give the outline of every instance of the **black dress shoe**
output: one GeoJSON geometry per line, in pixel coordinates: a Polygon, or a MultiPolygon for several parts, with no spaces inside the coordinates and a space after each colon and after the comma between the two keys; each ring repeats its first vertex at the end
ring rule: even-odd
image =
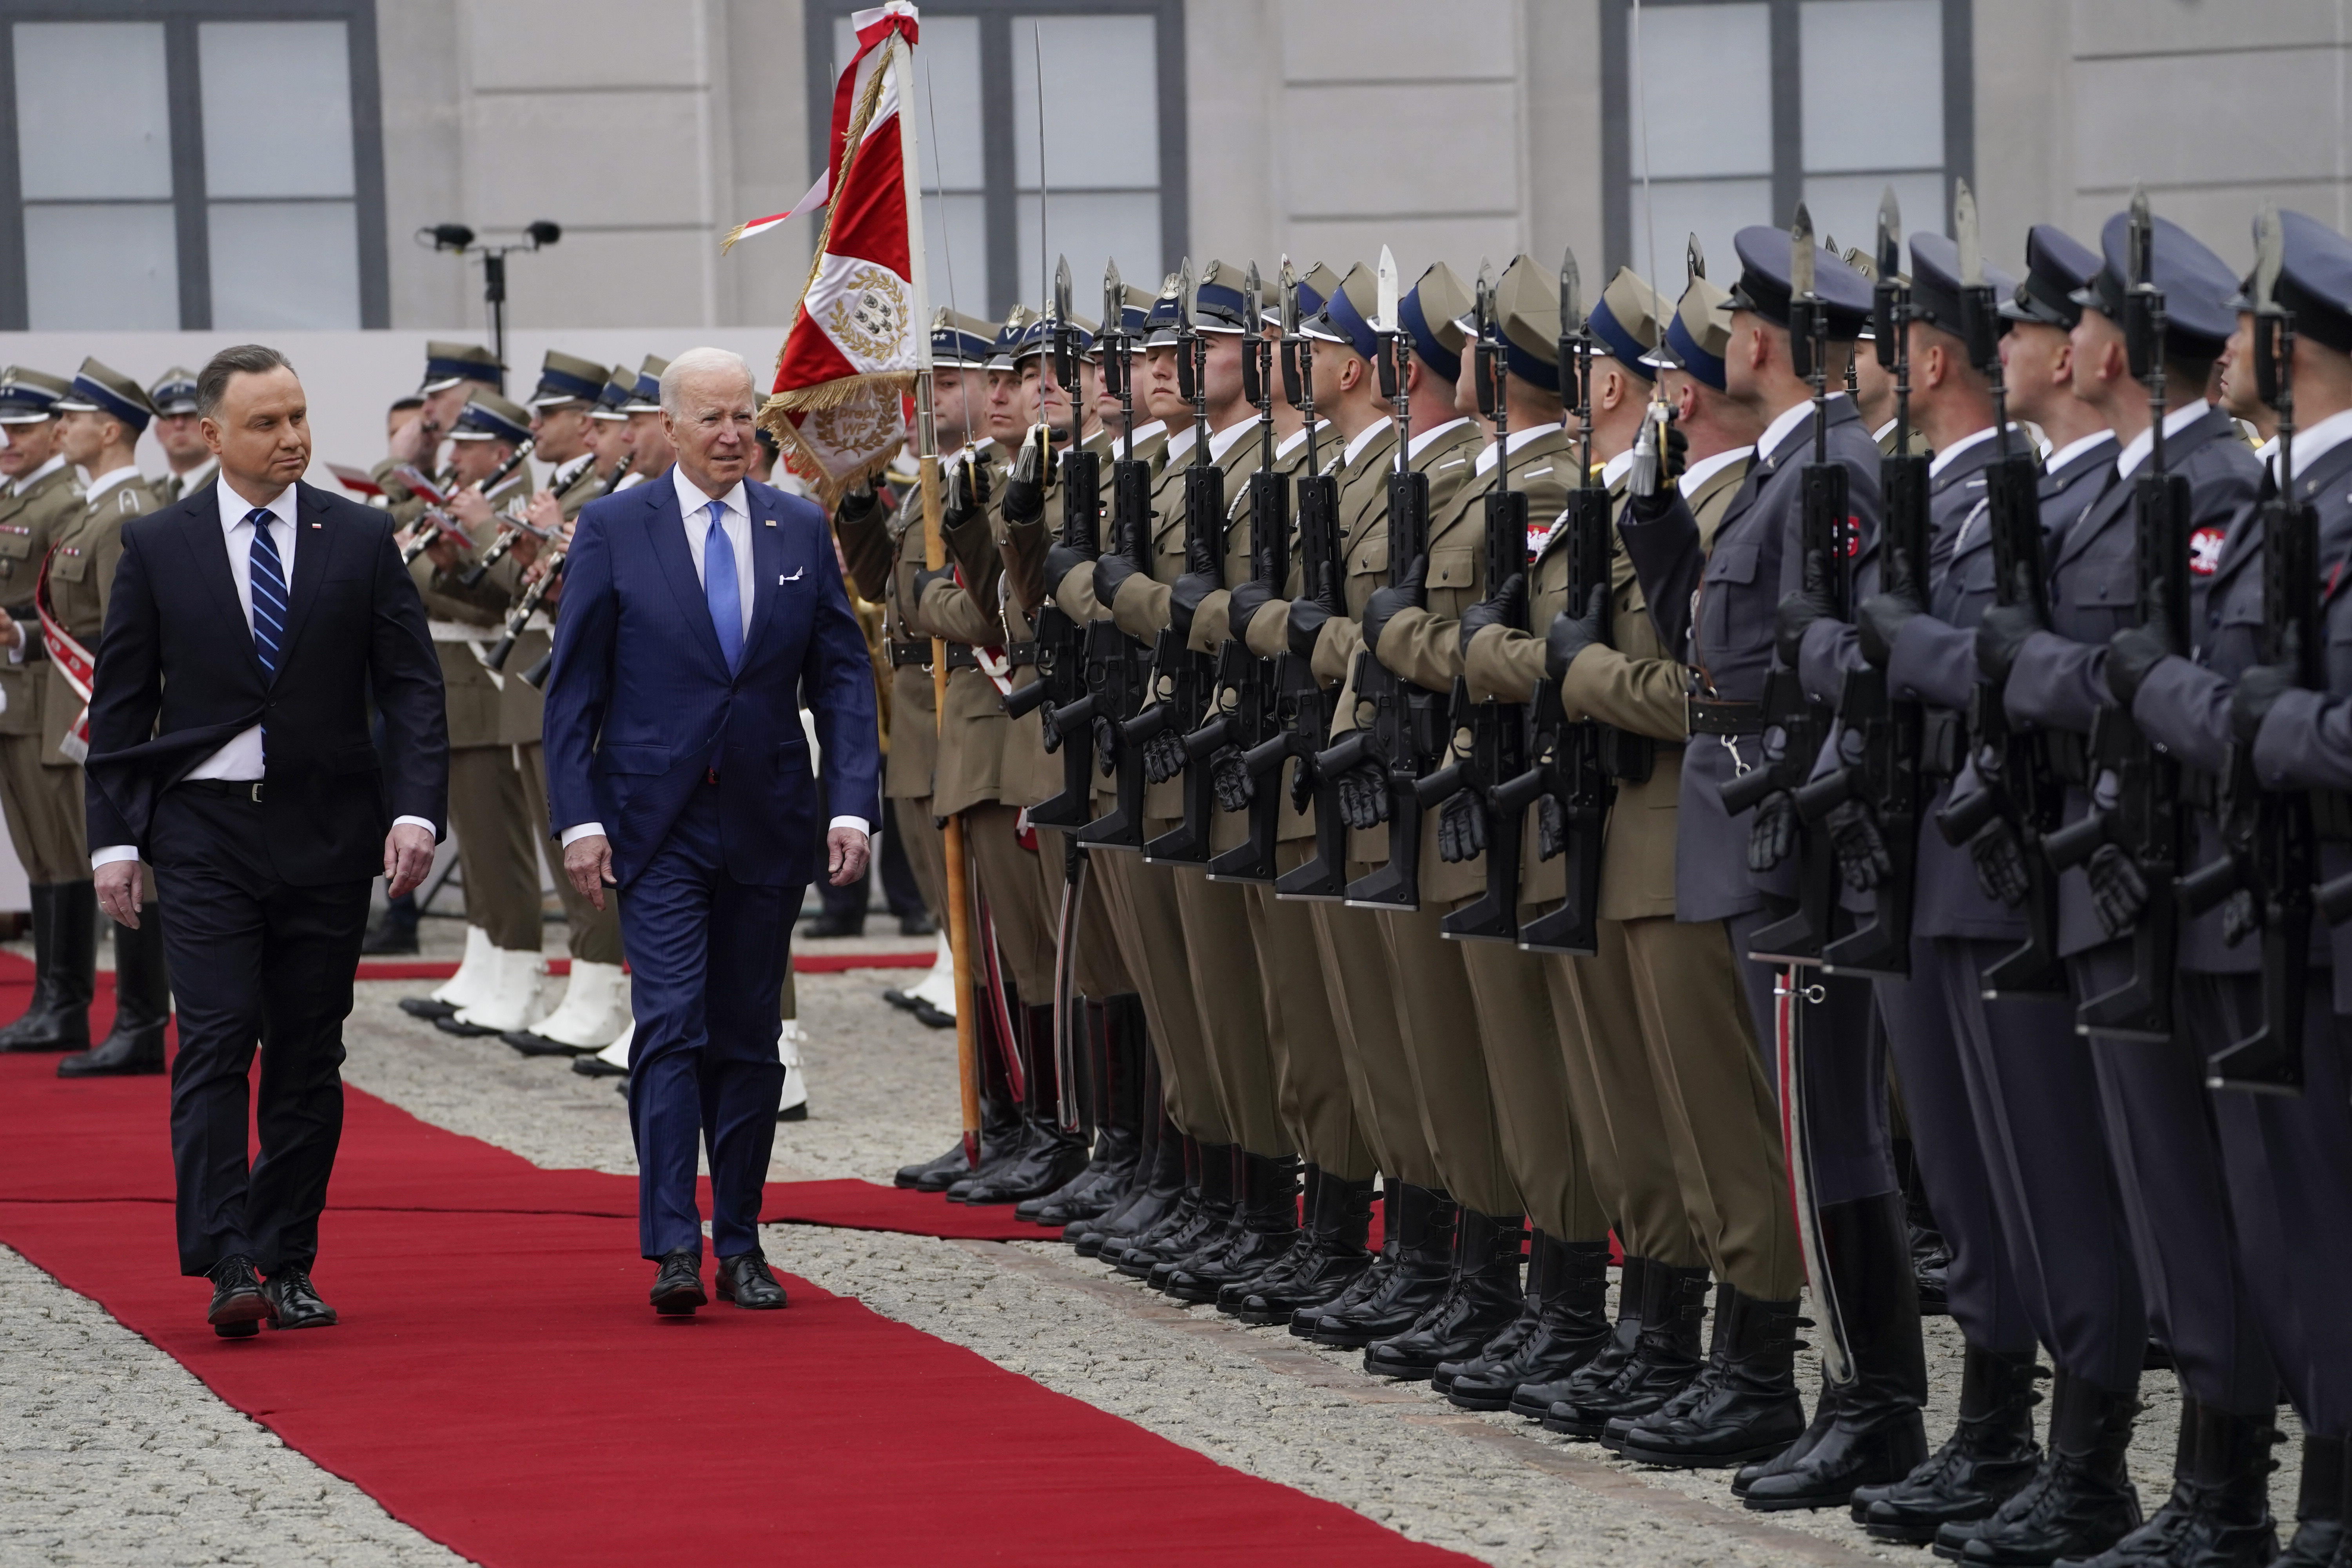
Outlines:
{"type": "Polygon", "coordinates": [[[915,1189],[925,1175],[954,1171],[959,1174],[968,1173],[970,1166],[962,1142],[960,1139],[948,1150],[928,1161],[915,1163],[898,1168],[894,1177],[894,1185],[903,1189],[915,1189]]]}
{"type": "Polygon", "coordinates": [[[925,999],[918,998],[911,1011],[920,1023],[934,1030],[953,1030],[957,1026],[956,1016],[939,1007],[925,999]]]}
{"type": "Polygon", "coordinates": [[[488,1026],[460,1021],[453,1011],[449,1016],[435,1017],[432,1021],[436,1030],[456,1037],[471,1038],[503,1035],[504,1031],[488,1026]]]}
{"type": "Polygon", "coordinates": [[[865,921],[863,916],[837,916],[829,912],[816,916],[803,923],[798,933],[802,939],[819,940],[861,937],[863,933],[865,921]]]}
{"type": "Polygon", "coordinates": [[[419,951],[416,918],[413,912],[402,920],[393,910],[388,912],[368,930],[362,941],[361,951],[362,956],[416,954],[419,951]]]}
{"type": "Polygon", "coordinates": [[[270,1315],[270,1305],[251,1258],[239,1253],[219,1260],[208,1273],[215,1288],[206,1318],[220,1338],[242,1338],[257,1334],[261,1321],[270,1315]]]}
{"type": "Polygon", "coordinates": [[[431,996],[404,997],[398,1001],[398,1007],[408,1016],[429,1022],[454,1016],[459,1008],[455,1005],[435,1000],[431,996]]]}
{"type": "Polygon", "coordinates": [[[916,938],[937,935],[937,927],[927,914],[919,912],[899,917],[898,924],[898,932],[902,937],[916,938]]]}
{"type": "Polygon", "coordinates": [[[762,1254],[756,1251],[719,1259],[717,1284],[719,1297],[746,1310],[780,1310],[787,1306],[786,1292],[773,1276],[762,1254]]]}
{"type": "Polygon", "coordinates": [[[591,1054],[575,1058],[571,1064],[572,1072],[590,1078],[613,1077],[626,1078],[627,1068],[604,1060],[600,1055],[591,1054]]]}
{"type": "Polygon", "coordinates": [[[690,1316],[696,1310],[707,1304],[708,1299],[699,1277],[699,1254],[680,1248],[660,1258],[656,1279],[650,1293],[651,1303],[658,1313],[667,1316],[690,1316]]]}
{"type": "Polygon", "coordinates": [[[604,1049],[604,1046],[577,1046],[560,1041],[526,1030],[503,1031],[499,1036],[502,1040],[525,1057],[572,1057],[591,1056],[604,1049]]]}
{"type": "Polygon", "coordinates": [[[274,1329],[288,1330],[334,1326],[338,1321],[337,1312],[318,1295],[306,1268],[289,1265],[274,1271],[263,1288],[268,1304],[270,1323],[274,1329]]]}
{"type": "Polygon", "coordinates": [[[887,988],[880,992],[880,998],[894,1008],[911,1012],[917,1007],[919,999],[905,989],[887,988]]]}

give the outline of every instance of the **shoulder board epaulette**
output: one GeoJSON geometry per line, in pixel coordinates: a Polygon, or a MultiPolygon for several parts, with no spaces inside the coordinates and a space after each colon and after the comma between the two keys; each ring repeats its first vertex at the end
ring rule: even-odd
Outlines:
{"type": "Polygon", "coordinates": [[[131,491],[129,485],[120,487],[118,493],[118,512],[122,513],[137,514],[141,510],[137,500],[131,491]]]}

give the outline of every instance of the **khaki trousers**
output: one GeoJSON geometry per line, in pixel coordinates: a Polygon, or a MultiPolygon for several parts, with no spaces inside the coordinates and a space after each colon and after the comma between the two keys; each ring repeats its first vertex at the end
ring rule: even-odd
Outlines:
{"type": "Polygon", "coordinates": [[[1391,994],[1424,1133],[1443,1191],[1481,1214],[1510,1217],[1528,1212],[1504,1151],[1496,1103],[1480,1037],[1482,1025],[1463,955],[1464,944],[1444,940],[1437,928],[1443,910],[1428,906],[1414,912],[1374,911],[1389,957],[1391,994]]]}
{"type": "Polygon", "coordinates": [[[888,802],[889,829],[900,835],[900,843],[926,908],[941,932],[947,930],[946,882],[943,831],[931,816],[931,797],[895,797],[888,802]]]}
{"type": "Polygon", "coordinates": [[[1172,870],[1146,865],[1133,851],[1106,850],[1094,854],[1092,876],[1101,894],[1101,905],[1144,1009],[1148,1031],[1162,1072],[1164,1108],[1181,1131],[1206,1143],[1234,1142],[1207,1058],[1199,1009],[1194,1005],[1172,870]]]}
{"type": "Polygon", "coordinates": [[[530,816],[512,746],[453,747],[448,754],[449,813],[457,837],[469,923],[483,928],[495,946],[505,951],[539,952],[542,943],[538,850],[530,837],[530,816]]]}
{"type": "MultiPolygon", "coordinates": [[[[1447,942],[1460,953],[1475,1011],[1475,1037],[1483,1052],[1503,1154],[1532,1226],[1556,1240],[1599,1241],[1606,1239],[1610,1224],[1580,1131],[1566,1059],[1541,958],[1502,942],[1447,942]]],[[[1464,899],[1442,912],[1472,901],[1464,899]]]]}
{"type": "MultiPolygon", "coordinates": [[[[1251,1153],[1270,1157],[1298,1152],[1279,1112],[1273,1066],[1282,1023],[1272,1008],[1261,975],[1244,887],[1231,883],[1212,883],[1201,868],[1171,868],[1192,1002],[1199,1015],[1208,1064],[1234,1139],[1251,1153]]],[[[1175,820],[1149,823],[1148,837],[1174,830],[1175,820]]]]}
{"type": "Polygon", "coordinates": [[[84,822],[84,774],[78,766],[45,766],[40,760],[44,743],[40,733],[0,735],[0,811],[4,811],[11,841],[31,885],[44,885],[91,879],[84,822]]]}
{"type": "MultiPolygon", "coordinates": [[[[1346,1181],[1368,1180],[1379,1168],[1359,1122],[1339,1026],[1322,981],[1322,963],[1310,906],[1276,900],[1270,884],[1243,886],[1268,1015],[1268,1036],[1279,1115],[1295,1146],[1308,1162],[1346,1181]]],[[[1312,858],[1313,840],[1297,838],[1276,845],[1276,874],[1287,872],[1312,858]]]]}
{"type": "Polygon", "coordinates": [[[1680,923],[1668,916],[1600,924],[1622,932],[1665,1138],[1693,1228],[1717,1277],[1759,1300],[1785,1300],[1796,1296],[1802,1276],[1790,1207],[1776,1094],[1764,1074],[1730,938],[1724,922],[1680,923]]]}
{"type": "Polygon", "coordinates": [[[1037,868],[1038,853],[1021,847],[1016,831],[1017,808],[989,801],[968,808],[962,815],[964,838],[978,896],[986,900],[1000,955],[1025,1005],[1043,1005],[1051,1003],[1055,930],[1045,910],[1037,868]]]}
{"type": "MultiPolygon", "coordinates": [[[[1108,921],[1103,913],[1099,870],[1102,859],[1120,852],[1108,851],[1088,855],[1084,892],[1075,934],[1076,948],[1074,957],[1073,985],[1076,993],[1097,1000],[1136,990],[1108,921]]],[[[1038,853],[1034,858],[1041,884],[1040,894],[1049,920],[1049,935],[1058,941],[1060,915],[1068,873],[1068,834],[1059,829],[1037,829],[1038,853]]]]}
{"type": "Polygon", "coordinates": [[[567,919],[568,952],[574,960],[616,966],[624,962],[619,923],[617,888],[605,889],[605,908],[600,911],[573,887],[562,868],[561,850],[551,835],[543,748],[539,742],[527,742],[516,748],[533,843],[554,862],[550,870],[567,919]]]}
{"type": "MultiPolygon", "coordinates": [[[[1427,1188],[1444,1187],[1423,1129],[1417,1089],[1404,1045],[1386,943],[1374,916],[1334,901],[1305,903],[1314,935],[1328,1002],[1334,1018],[1357,1125],[1367,1140],[1379,1171],[1386,1177],[1427,1188]]],[[[1367,867],[1351,868],[1350,878],[1367,873],[1367,867]]]]}

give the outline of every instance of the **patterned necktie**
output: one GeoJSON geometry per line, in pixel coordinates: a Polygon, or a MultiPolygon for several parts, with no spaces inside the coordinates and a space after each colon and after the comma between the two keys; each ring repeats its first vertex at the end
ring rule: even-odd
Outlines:
{"type": "Polygon", "coordinates": [[[253,637],[256,651],[268,677],[275,678],[288,613],[288,594],[280,555],[269,527],[273,513],[265,509],[255,509],[247,518],[254,531],[249,560],[253,637]]]}
{"type": "Polygon", "coordinates": [[[724,530],[725,506],[721,500],[709,502],[709,524],[706,537],[704,556],[706,599],[718,639],[730,674],[738,669],[742,647],[741,603],[737,568],[731,542],[724,530]]]}

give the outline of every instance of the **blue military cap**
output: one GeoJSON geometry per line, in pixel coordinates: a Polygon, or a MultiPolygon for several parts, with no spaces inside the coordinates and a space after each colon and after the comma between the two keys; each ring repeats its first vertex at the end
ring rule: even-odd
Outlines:
{"type": "Polygon", "coordinates": [[[1701,275],[1694,275],[1664,327],[1663,351],[1644,360],[1652,367],[1678,368],[1719,393],[1727,389],[1725,356],[1729,347],[1728,294],[1701,275]]]}
{"type": "Polygon", "coordinates": [[[2028,230],[2027,270],[2011,296],[2000,306],[2000,314],[2009,321],[2038,322],[2071,331],[2083,308],[2073,297],[2094,279],[2102,264],[2099,255],[2054,225],[2039,224],[2028,230]]]}
{"type": "Polygon", "coordinates": [[[1560,392],[1557,343],[1561,334],[1559,286],[1555,275],[1523,253],[1511,263],[1495,286],[1495,310],[1510,375],[1550,393],[1560,392]]]}
{"type": "MultiPolygon", "coordinates": [[[[2293,313],[2295,332],[2339,353],[2352,353],[2352,242],[2318,220],[2298,212],[2281,211],[2282,263],[2274,301],[2293,313]]],[[[2251,278],[2241,297],[2231,302],[2237,310],[2252,310],[2251,278]]]]}
{"type": "MultiPolygon", "coordinates": [[[[2219,257],[2179,226],[2160,216],[2152,219],[2150,279],[2166,298],[2167,354],[2196,362],[2218,358],[2236,325],[2232,304],[2238,282],[2219,257]]],[[[2102,231],[2103,264],[2089,284],[2071,296],[2074,303],[2121,321],[2129,270],[2129,214],[2117,213],[2107,221],[2102,231]]]]}
{"type": "MultiPolygon", "coordinates": [[[[1341,286],[1342,277],[1328,265],[1319,262],[1313,265],[1298,281],[1300,314],[1303,319],[1324,309],[1333,293],[1341,286]]],[[[1280,317],[1280,300],[1270,295],[1265,309],[1270,321],[1278,321],[1280,317]]]]}
{"type": "Polygon", "coordinates": [[[1378,281],[1376,273],[1370,266],[1359,262],[1331,290],[1316,314],[1301,322],[1300,332],[1314,339],[1347,345],[1368,361],[1377,358],[1379,338],[1370,320],[1377,312],[1378,281]]]}
{"type": "Polygon", "coordinates": [[[993,335],[985,366],[991,370],[1010,370],[1013,368],[1013,353],[1034,319],[1027,306],[1016,303],[993,335]]]}
{"type": "MultiPolygon", "coordinates": [[[[1791,296],[1790,263],[1792,255],[1790,236],[1784,230],[1767,226],[1751,226],[1737,232],[1733,244],[1742,269],[1727,303],[1730,310],[1750,311],[1785,328],[1790,322],[1791,296]]],[[[1835,254],[1816,246],[1814,289],[1828,307],[1828,331],[1832,340],[1855,342],[1868,325],[1873,304],[1872,283],[1835,254]]]]}
{"type": "MultiPolygon", "coordinates": [[[[1195,328],[1202,332],[1236,333],[1258,330],[1258,324],[1249,322],[1245,297],[1239,285],[1240,275],[1218,260],[1211,260],[1197,275],[1195,328]]],[[[1146,346],[1162,346],[1173,342],[1179,324],[1179,306],[1174,278],[1171,278],[1152,309],[1148,321],[1150,331],[1146,346]]]]}
{"type": "Polygon", "coordinates": [[[1660,317],[1665,314],[1664,301],[1654,289],[1629,267],[1621,267],[1588,313],[1586,326],[1604,352],[1637,376],[1653,380],[1651,358],[1660,341],[1660,317]]]}
{"type": "Polygon", "coordinates": [[[1470,291],[1445,263],[1433,263],[1399,302],[1399,325],[1411,342],[1413,352],[1444,381],[1459,381],[1460,355],[1470,335],[1460,321],[1475,307],[1470,291]]]}
{"type": "Polygon", "coordinates": [[[0,376],[0,424],[34,424],[53,416],[58,400],[69,395],[72,384],[65,379],[19,366],[9,366],[0,376]]]}
{"type": "Polygon", "coordinates": [[[604,365],[552,350],[544,354],[541,374],[529,403],[533,407],[550,407],[570,402],[594,402],[602,394],[607,374],[604,365]]]}
{"type": "Polygon", "coordinates": [[[485,391],[474,393],[452,426],[451,440],[496,440],[519,445],[530,438],[529,411],[495,393],[485,391]]]}
{"type": "Polygon", "coordinates": [[[625,366],[614,366],[605,380],[591,412],[591,418],[624,422],[627,417],[626,405],[635,396],[636,383],[635,374],[625,366]]]}
{"type": "Polygon", "coordinates": [[[504,367],[490,350],[479,345],[446,341],[429,341],[425,346],[427,363],[419,390],[423,395],[441,391],[466,380],[478,381],[496,390],[502,390],[504,367]]]}
{"type": "MultiPolygon", "coordinates": [[[[1922,230],[1910,237],[1912,308],[1916,320],[1957,336],[1961,334],[1959,258],[1957,244],[1940,233],[1922,230]]],[[[2017,286],[2013,276],[1988,263],[1983,265],[1984,282],[1993,289],[1996,300],[2017,286]]]]}
{"type": "Polygon", "coordinates": [[[166,370],[148,389],[148,397],[158,416],[192,415],[197,412],[197,375],[181,365],[166,370]]]}
{"type": "Polygon", "coordinates": [[[93,411],[103,413],[125,425],[134,435],[144,431],[155,413],[144,391],[135,382],[92,358],[86,358],[65,395],[53,404],[58,412],[93,411]]]}
{"type": "MultiPolygon", "coordinates": [[[[1131,345],[1139,343],[1147,337],[1156,298],[1147,290],[1130,285],[1125,287],[1123,302],[1120,310],[1119,329],[1129,338],[1131,345]]],[[[1099,351],[1101,344],[1098,340],[1095,350],[1099,351]]]]}
{"type": "MultiPolygon", "coordinates": [[[[1053,347],[1054,321],[1040,315],[1021,333],[1012,356],[1015,363],[1044,353],[1053,347]]],[[[1077,332],[1077,350],[1081,356],[1092,354],[1095,340],[1096,323],[1073,313],[1068,322],[1077,332]]]]}
{"type": "Polygon", "coordinates": [[[621,408],[625,414],[656,413],[661,409],[660,379],[668,367],[668,360],[649,353],[644,359],[634,378],[634,389],[621,408]]]}
{"type": "Polygon", "coordinates": [[[954,311],[943,305],[936,311],[931,329],[931,353],[935,367],[963,369],[984,369],[993,344],[994,328],[987,321],[954,311]]]}

